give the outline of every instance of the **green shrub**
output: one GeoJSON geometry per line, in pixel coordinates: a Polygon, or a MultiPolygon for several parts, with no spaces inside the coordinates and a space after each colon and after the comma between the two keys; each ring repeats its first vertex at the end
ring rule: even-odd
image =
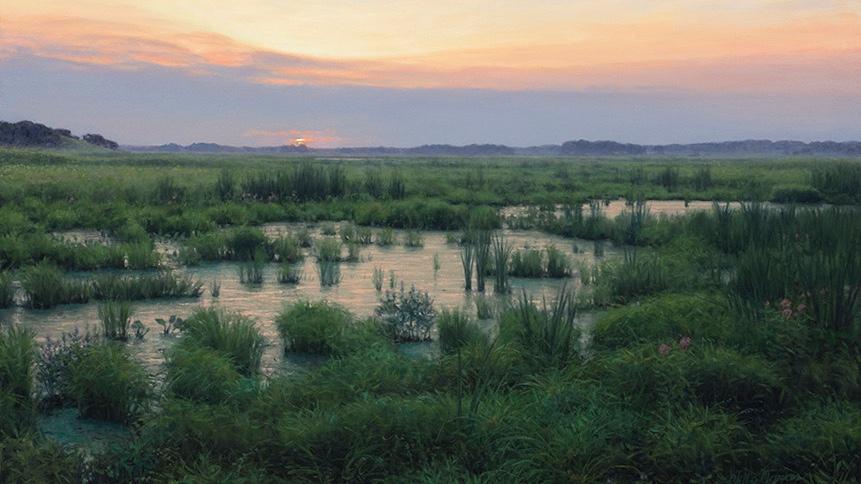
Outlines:
{"type": "Polygon", "coordinates": [[[59,444],[46,439],[34,438],[30,436],[21,436],[14,438],[0,439],[0,475],[4,482],[15,483],[58,483],[81,482],[82,478],[80,471],[82,466],[79,457],[59,444]]]}
{"type": "Polygon", "coordinates": [[[256,327],[253,321],[237,313],[228,312],[213,308],[198,308],[189,318],[184,321],[183,328],[183,344],[198,345],[218,351],[228,358],[239,373],[247,376],[256,374],[259,370],[265,344],[265,340],[256,327]]]}
{"type": "Polygon", "coordinates": [[[258,251],[269,252],[269,241],[261,229],[249,227],[242,227],[233,230],[227,233],[225,241],[226,248],[232,259],[239,260],[249,260],[253,259],[258,251]]]}
{"type": "Polygon", "coordinates": [[[511,275],[515,277],[530,278],[540,278],[544,276],[544,267],[542,251],[538,249],[528,249],[515,251],[512,255],[510,270],[511,275]]]}
{"type": "Polygon", "coordinates": [[[222,402],[226,400],[235,387],[240,378],[239,374],[232,363],[219,352],[209,348],[186,345],[178,345],[169,352],[166,363],[167,369],[166,381],[168,390],[173,396],[210,404],[222,402]]]}
{"type": "Polygon", "coordinates": [[[778,185],[773,188],[770,201],[777,203],[819,203],[822,199],[822,195],[818,190],[810,186],[796,185],[778,185]]]}
{"type": "Polygon", "coordinates": [[[469,317],[466,313],[458,309],[453,310],[443,310],[437,318],[438,333],[440,347],[443,353],[454,353],[466,346],[478,343],[487,342],[487,336],[469,317]]]}
{"type": "Polygon", "coordinates": [[[426,341],[430,339],[430,334],[436,313],[433,307],[433,301],[427,292],[422,292],[413,287],[406,293],[403,287],[398,291],[387,291],[384,297],[375,311],[376,316],[381,319],[388,334],[397,342],[426,341]]]}
{"type": "Polygon", "coordinates": [[[83,417],[122,422],[128,422],[141,414],[148,405],[151,392],[149,377],[144,369],[132,359],[124,347],[116,343],[105,343],[86,347],[72,363],[70,369],[69,391],[78,408],[79,412],[83,417]]]}

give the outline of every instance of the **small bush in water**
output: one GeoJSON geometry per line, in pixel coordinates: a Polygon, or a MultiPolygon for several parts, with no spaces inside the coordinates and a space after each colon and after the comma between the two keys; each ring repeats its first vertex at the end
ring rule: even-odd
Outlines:
{"type": "Polygon", "coordinates": [[[421,292],[413,286],[407,293],[402,286],[400,291],[388,291],[376,310],[376,314],[383,322],[385,327],[394,340],[399,342],[418,341],[426,341],[430,339],[430,334],[436,314],[433,305],[433,301],[427,292],[421,292]]]}
{"type": "Polygon", "coordinates": [[[325,301],[315,302],[300,301],[291,306],[279,315],[276,321],[280,333],[284,342],[285,350],[301,352],[327,354],[337,353],[339,348],[343,343],[345,332],[349,330],[351,316],[343,307],[329,303],[325,301]]]}

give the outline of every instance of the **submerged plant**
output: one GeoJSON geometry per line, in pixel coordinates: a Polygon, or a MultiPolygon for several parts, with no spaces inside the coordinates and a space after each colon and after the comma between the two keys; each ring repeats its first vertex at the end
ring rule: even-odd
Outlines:
{"type": "Polygon", "coordinates": [[[413,285],[407,293],[403,287],[398,291],[388,291],[375,312],[376,316],[380,318],[391,337],[398,342],[425,341],[429,340],[431,331],[436,313],[433,307],[433,301],[427,292],[420,292],[413,285]]]}

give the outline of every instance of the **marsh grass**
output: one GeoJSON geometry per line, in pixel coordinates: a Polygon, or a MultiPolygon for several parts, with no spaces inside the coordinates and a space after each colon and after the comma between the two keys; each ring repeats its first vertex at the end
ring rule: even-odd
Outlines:
{"type": "Polygon", "coordinates": [[[407,231],[404,237],[404,246],[408,248],[420,248],[424,247],[424,242],[422,234],[418,231],[411,230],[407,231]]]}
{"type": "Polygon", "coordinates": [[[216,404],[227,400],[239,382],[241,376],[230,360],[217,351],[210,348],[191,345],[177,345],[168,352],[165,363],[167,368],[166,383],[166,389],[173,397],[185,399],[208,404],[216,404]]]}
{"type": "Polygon", "coordinates": [[[361,262],[361,246],[356,242],[352,242],[347,244],[347,249],[348,253],[345,260],[348,262],[361,262]]]}
{"type": "Polygon", "coordinates": [[[210,288],[210,294],[212,298],[217,298],[220,296],[221,288],[221,284],[219,280],[217,279],[213,279],[210,283],[209,290],[210,288]]]}
{"type": "Polygon", "coordinates": [[[272,242],[272,248],[276,261],[281,262],[295,263],[303,259],[304,255],[302,251],[300,242],[298,238],[292,235],[287,235],[282,237],[281,237],[272,242]]]}
{"type": "Polygon", "coordinates": [[[503,236],[498,234],[492,237],[492,251],[494,270],[494,292],[498,294],[505,294],[511,291],[509,276],[509,265],[512,254],[512,246],[505,241],[503,236]]]}
{"type": "Polygon", "coordinates": [[[238,268],[240,282],[244,284],[255,285],[263,284],[264,278],[264,273],[265,262],[262,257],[255,257],[254,259],[240,264],[238,268]]]}
{"type": "Polygon", "coordinates": [[[45,263],[29,267],[22,271],[22,285],[28,307],[39,309],[51,308],[61,304],[86,303],[92,295],[92,289],[89,281],[65,278],[60,270],[55,266],[45,263]]]}
{"type": "Polygon", "coordinates": [[[280,334],[284,342],[285,351],[325,354],[337,354],[345,351],[347,332],[351,331],[352,317],[343,307],[323,301],[317,302],[300,301],[287,308],[277,317],[276,322],[280,334]]]}
{"type": "Polygon", "coordinates": [[[444,309],[437,318],[438,336],[441,351],[446,354],[452,354],[465,347],[474,344],[487,343],[487,337],[483,331],[473,322],[465,312],[459,309],[450,310],[444,309]]]}
{"type": "Polygon", "coordinates": [[[478,294],[473,297],[473,301],[476,309],[476,315],[479,320],[489,320],[495,318],[494,301],[491,297],[489,297],[482,294],[478,294]]]}
{"type": "Polygon", "coordinates": [[[35,413],[32,399],[33,391],[33,370],[36,359],[36,345],[34,339],[34,333],[29,329],[17,326],[0,327],[0,440],[6,434],[11,434],[28,430],[34,422],[35,413]]]}
{"type": "Polygon", "coordinates": [[[548,278],[561,278],[570,277],[571,273],[571,263],[569,257],[554,246],[550,245],[545,248],[546,260],[546,264],[544,272],[548,278]]]}
{"type": "Polygon", "coordinates": [[[0,272],[0,308],[7,308],[15,305],[15,289],[12,277],[8,272],[0,272]]]}
{"type": "Polygon", "coordinates": [[[113,342],[85,346],[69,366],[69,391],[82,417],[121,422],[129,422],[142,414],[148,407],[152,393],[152,389],[150,379],[146,372],[128,353],[123,345],[113,342]]]}
{"type": "Polygon", "coordinates": [[[394,245],[396,241],[394,231],[390,228],[383,228],[376,233],[375,241],[377,245],[385,247],[394,245]]]}
{"type": "Polygon", "coordinates": [[[476,290],[480,292],[485,292],[485,282],[487,273],[487,269],[490,265],[491,244],[492,236],[491,231],[487,230],[478,230],[473,233],[474,253],[476,280],[476,290]]]}
{"type": "Polygon", "coordinates": [[[510,274],[515,277],[528,278],[540,278],[544,276],[544,265],[542,251],[538,249],[528,248],[520,250],[514,251],[511,258],[510,270],[510,274]]]}
{"type": "Polygon", "coordinates": [[[278,273],[278,279],[279,283],[286,284],[297,284],[301,282],[302,276],[302,272],[296,267],[288,263],[282,263],[279,268],[278,273]]]}
{"type": "Polygon", "coordinates": [[[92,278],[92,286],[93,298],[100,300],[123,300],[127,301],[162,298],[197,298],[203,293],[203,283],[186,274],[179,274],[169,271],[161,271],[153,274],[129,275],[118,273],[98,274],[92,278]]]}
{"type": "Polygon", "coordinates": [[[253,320],[247,318],[237,313],[224,311],[214,308],[199,308],[183,323],[183,339],[182,344],[199,345],[219,352],[229,359],[238,372],[244,375],[253,375],[258,374],[265,344],[265,339],[258,331],[253,320]]]}
{"type": "Polygon", "coordinates": [[[341,279],[340,263],[336,261],[320,260],[315,266],[320,284],[323,287],[334,286],[340,283],[341,279]]]}
{"type": "Polygon", "coordinates": [[[519,299],[516,306],[503,315],[500,332],[506,335],[522,348],[524,357],[540,368],[563,368],[579,356],[579,331],[575,325],[577,310],[572,296],[563,285],[558,292],[555,299],[549,305],[544,299],[541,307],[536,307],[524,292],[519,299]]]}
{"type": "Polygon", "coordinates": [[[464,276],[464,287],[465,291],[472,291],[472,284],[475,255],[475,248],[473,244],[469,242],[463,242],[460,247],[460,258],[462,265],[464,276]]]}
{"type": "Polygon", "coordinates": [[[111,300],[99,304],[98,309],[98,316],[102,326],[104,337],[109,340],[115,340],[124,341],[128,340],[128,334],[131,323],[131,318],[133,311],[130,303],[126,301],[111,300]]]}
{"type": "Polygon", "coordinates": [[[381,292],[382,290],[385,278],[384,271],[378,267],[374,267],[372,277],[372,282],[374,287],[377,292],[381,292]]]}
{"type": "Polygon", "coordinates": [[[343,243],[337,239],[333,238],[324,238],[316,241],[314,248],[315,256],[318,262],[340,262],[343,243]]]}

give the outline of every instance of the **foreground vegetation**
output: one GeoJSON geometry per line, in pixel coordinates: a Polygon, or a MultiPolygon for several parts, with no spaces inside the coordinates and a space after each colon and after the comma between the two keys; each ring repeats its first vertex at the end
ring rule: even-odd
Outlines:
{"type": "MultiPolygon", "coordinates": [[[[575,267],[552,247],[513,250],[501,234],[494,205],[538,202],[567,203],[593,189],[618,196],[637,185],[647,198],[701,188],[705,198],[745,198],[738,173],[759,173],[759,183],[809,184],[830,201],[857,200],[859,188],[828,177],[828,170],[855,170],[856,165],[825,164],[820,168],[803,161],[764,162],[747,168],[730,162],[713,166],[706,176],[701,165],[620,161],[600,163],[549,161],[524,167],[512,161],[486,160],[482,169],[444,160],[407,162],[390,172],[385,159],[372,166],[326,163],[287,168],[280,178],[261,170],[275,159],[258,158],[240,178],[230,160],[142,156],[80,160],[30,154],[41,165],[17,167],[7,161],[4,170],[82,171],[102,178],[101,164],[146,173],[200,173],[205,176],[140,179],[139,186],[116,184],[114,226],[93,218],[95,226],[147,240],[161,232],[157,220],[198,220],[183,242],[199,259],[289,263],[301,259],[305,247],[321,271],[351,259],[349,244],[391,243],[391,231],[373,235],[351,227],[312,242],[297,234],[274,241],[252,228],[215,229],[222,224],[240,225],[285,217],[345,218],[367,224],[359,215],[372,206],[389,215],[403,208],[408,225],[381,216],[376,225],[439,227],[422,207],[443,207],[438,216],[457,231],[467,290],[493,293],[495,310],[480,309],[490,300],[475,294],[481,325],[470,308],[439,308],[422,288],[383,287],[383,272],[375,278],[381,301],[369,318],[326,301],[288,301],[276,320],[280,341],[266,341],[252,319],[216,308],[202,308],[163,335],[167,348],[163,368],[147,371],[130,354],[131,301],[149,294],[201,292],[201,284],[158,273],[141,280],[113,274],[82,283],[58,270],[59,261],[5,263],[19,274],[30,305],[58,286],[61,294],[101,294],[102,335],[73,334],[38,345],[29,329],[5,325],[0,332],[0,479],[11,481],[356,482],[405,482],[856,481],[861,475],[861,221],[852,207],[772,209],[753,201],[734,208],[716,202],[712,210],[673,218],[655,216],[632,196],[630,208],[616,220],[602,216],[600,200],[579,209],[538,209],[510,223],[623,245],[625,256],[590,267],[575,267]],[[58,407],[75,407],[80,416],[126,425],[134,438],[91,454],[60,446],[38,433],[40,415],[58,407]],[[584,284],[576,293],[569,283],[553,298],[541,300],[511,291],[508,277],[576,277],[584,284]],[[301,372],[266,374],[260,364],[267,344],[277,344],[288,356],[306,355],[320,362],[301,372]],[[436,350],[423,357],[408,356],[404,344],[428,344],[436,350]],[[579,313],[602,310],[594,327],[582,326],[579,313]],[[530,196],[506,176],[521,173],[520,179],[534,182],[530,196]],[[561,189],[563,168],[571,171],[572,190],[561,189]],[[242,213],[242,220],[208,218],[221,212],[242,213]],[[425,170],[438,173],[421,184],[415,178],[425,170]]],[[[57,207],[30,192],[17,198],[8,184],[2,210],[20,234],[54,227],[26,203],[57,207]]],[[[88,203],[84,188],[55,180],[44,184],[60,193],[76,189],[76,203],[88,203]]],[[[11,277],[0,273],[0,288],[8,294],[11,277]]]]}

